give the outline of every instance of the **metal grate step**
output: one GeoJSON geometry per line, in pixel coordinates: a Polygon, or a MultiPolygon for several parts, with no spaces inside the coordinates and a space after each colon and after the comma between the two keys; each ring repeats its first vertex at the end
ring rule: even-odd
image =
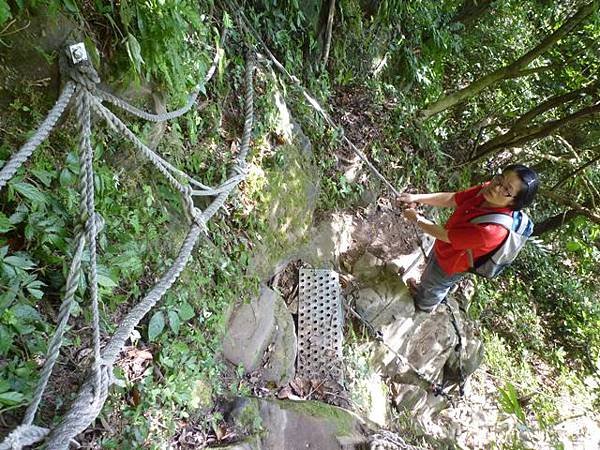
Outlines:
{"type": "Polygon", "coordinates": [[[341,383],[343,378],[342,364],[343,316],[338,275],[335,271],[318,269],[299,269],[298,346],[297,376],[310,379],[332,379],[341,383]]]}

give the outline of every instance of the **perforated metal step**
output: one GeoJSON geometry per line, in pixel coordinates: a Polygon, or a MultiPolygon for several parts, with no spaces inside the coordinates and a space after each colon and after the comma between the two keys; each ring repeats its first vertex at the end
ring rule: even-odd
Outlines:
{"type": "Polygon", "coordinates": [[[343,316],[340,293],[339,277],[336,271],[316,269],[300,269],[299,274],[298,346],[297,377],[313,379],[332,379],[341,383],[343,377],[342,364],[343,316]]]}

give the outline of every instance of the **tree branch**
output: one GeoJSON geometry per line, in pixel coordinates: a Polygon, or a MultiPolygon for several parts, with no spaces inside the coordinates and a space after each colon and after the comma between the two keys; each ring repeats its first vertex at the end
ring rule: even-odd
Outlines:
{"type": "Polygon", "coordinates": [[[577,203],[567,198],[561,196],[551,191],[543,190],[545,191],[540,191],[540,195],[550,199],[561,205],[566,206],[575,211],[580,215],[582,215],[586,217],[595,223],[600,224],[600,214],[593,210],[577,203]]]}
{"type": "Polygon", "coordinates": [[[554,96],[549,98],[536,107],[524,114],[516,120],[511,128],[519,128],[532,120],[539,115],[550,110],[567,103],[587,93],[592,93],[600,87],[600,80],[599,80],[567,93],[554,96]]]}
{"type": "Polygon", "coordinates": [[[599,0],[594,0],[579,9],[576,14],[571,17],[560,27],[554,32],[548,36],[533,49],[510,64],[502,67],[480,78],[464,88],[447,95],[441,97],[437,100],[427,105],[420,111],[419,116],[420,120],[425,120],[477,94],[497,81],[513,77],[538,57],[549,49],[562,38],[572,31],[598,8],[599,0]]]}
{"type": "Polygon", "coordinates": [[[580,23],[594,12],[598,7],[598,0],[594,0],[579,9],[576,14],[570,18],[560,27],[553,33],[548,36],[533,49],[518,59],[510,65],[514,69],[520,69],[526,66],[542,54],[548,50],[557,42],[577,27],[580,23]]]}
{"type": "Polygon", "coordinates": [[[533,231],[532,236],[540,236],[548,232],[553,231],[559,228],[568,223],[580,214],[576,210],[569,209],[560,213],[550,217],[539,223],[535,223],[533,231]]]}
{"type": "Polygon", "coordinates": [[[582,165],[577,168],[571,172],[552,187],[551,190],[554,191],[564,184],[564,183],[570,179],[571,179],[580,172],[584,170],[588,167],[592,165],[600,160],[600,155],[599,155],[582,165]]]}
{"type": "Polygon", "coordinates": [[[580,122],[600,114],[600,101],[563,118],[551,121],[547,121],[530,127],[525,127],[519,128],[514,126],[506,133],[497,136],[491,139],[482,145],[476,155],[455,167],[460,167],[472,163],[501,148],[506,148],[515,147],[535,139],[540,139],[546,137],[556,130],[566,125],[580,122]]]}

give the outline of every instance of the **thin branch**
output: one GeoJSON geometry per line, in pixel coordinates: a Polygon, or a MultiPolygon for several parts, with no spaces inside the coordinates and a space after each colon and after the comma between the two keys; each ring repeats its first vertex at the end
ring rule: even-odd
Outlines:
{"type": "MultiPolygon", "coordinates": [[[[552,191],[555,191],[558,187],[562,186],[565,182],[571,179],[580,172],[584,170],[595,163],[600,160],[600,154],[591,160],[580,166],[574,170],[562,179],[551,188],[552,191]]],[[[596,146],[595,148],[600,147],[600,146],[596,146]]]]}
{"type": "Polygon", "coordinates": [[[581,158],[574,147],[563,137],[562,136],[557,134],[555,137],[557,141],[561,144],[574,156],[575,160],[579,163],[581,162],[581,158]]]}
{"type": "Polygon", "coordinates": [[[327,23],[326,34],[326,38],[324,51],[322,64],[324,69],[326,67],[329,56],[330,49],[332,36],[332,29],[334,17],[335,9],[335,0],[330,0],[329,10],[327,23]]]}

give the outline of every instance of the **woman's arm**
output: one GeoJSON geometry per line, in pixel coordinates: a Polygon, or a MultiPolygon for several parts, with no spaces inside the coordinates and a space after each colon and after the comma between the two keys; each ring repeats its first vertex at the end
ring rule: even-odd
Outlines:
{"type": "Polygon", "coordinates": [[[448,232],[446,229],[440,226],[421,216],[419,216],[416,221],[416,224],[426,233],[434,237],[435,238],[445,242],[450,243],[448,232]]]}
{"type": "Polygon", "coordinates": [[[455,199],[455,192],[438,192],[440,193],[420,194],[410,194],[406,193],[402,194],[397,198],[399,202],[410,203],[420,203],[438,207],[456,207],[457,205],[455,199]]]}
{"type": "Polygon", "coordinates": [[[426,233],[432,236],[437,239],[441,240],[450,244],[450,240],[448,235],[448,231],[444,228],[436,224],[431,221],[420,215],[413,209],[407,209],[403,212],[403,216],[408,220],[414,222],[426,233]]]}

